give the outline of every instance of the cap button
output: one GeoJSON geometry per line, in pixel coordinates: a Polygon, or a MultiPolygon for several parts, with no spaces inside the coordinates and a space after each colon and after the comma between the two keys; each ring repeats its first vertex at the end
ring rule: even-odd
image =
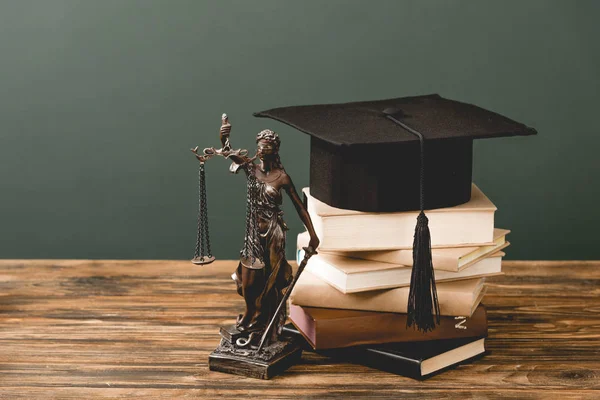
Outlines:
{"type": "Polygon", "coordinates": [[[383,113],[386,115],[393,116],[396,118],[403,117],[404,115],[403,111],[400,108],[396,107],[389,107],[385,109],[384,108],[383,113]]]}

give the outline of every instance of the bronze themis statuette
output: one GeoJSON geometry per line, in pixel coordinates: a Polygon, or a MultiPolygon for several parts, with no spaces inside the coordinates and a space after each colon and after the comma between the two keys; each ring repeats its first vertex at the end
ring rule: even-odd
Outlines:
{"type": "Polygon", "coordinates": [[[247,177],[246,216],[246,230],[239,264],[232,276],[236,284],[238,293],[245,299],[245,312],[239,315],[234,326],[221,327],[222,342],[209,358],[210,369],[267,379],[285,369],[300,357],[301,350],[296,343],[281,336],[282,328],[286,320],[285,302],[304,267],[319,245],[310,217],[279,157],[280,138],[272,130],[263,130],[256,135],[257,151],[255,156],[249,157],[246,149],[232,149],[230,139],[231,127],[227,115],[223,113],[220,131],[221,149],[204,148],[200,155],[196,146],[192,151],[200,163],[199,177],[200,191],[197,244],[193,264],[204,264],[212,262],[215,258],[211,253],[208,226],[206,198],[205,167],[206,161],[217,155],[233,160],[229,170],[235,174],[243,170],[247,177]],[[311,237],[309,245],[305,250],[306,255],[295,277],[285,255],[286,233],[288,229],[283,219],[282,203],[283,193],[287,194],[311,237]]]}

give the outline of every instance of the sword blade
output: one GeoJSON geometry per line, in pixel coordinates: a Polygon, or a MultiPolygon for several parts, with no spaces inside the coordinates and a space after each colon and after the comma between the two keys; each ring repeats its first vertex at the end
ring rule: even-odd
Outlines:
{"type": "Polygon", "coordinates": [[[270,322],[264,332],[256,352],[258,352],[261,350],[275,322],[283,307],[285,307],[287,299],[290,297],[291,292],[307,264],[308,260],[314,255],[318,253],[315,250],[309,247],[304,248],[305,253],[304,257],[298,268],[298,270],[292,282],[287,289],[285,294],[278,306],[270,322]]]}

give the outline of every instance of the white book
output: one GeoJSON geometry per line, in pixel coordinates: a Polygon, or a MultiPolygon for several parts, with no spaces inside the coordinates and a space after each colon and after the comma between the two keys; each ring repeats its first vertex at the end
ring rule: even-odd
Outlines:
{"type": "MultiPolygon", "coordinates": [[[[374,290],[410,286],[412,267],[351,258],[322,253],[312,257],[309,261],[306,268],[310,272],[343,293],[354,293],[374,290]]],[[[435,281],[440,282],[488,276],[501,274],[501,263],[504,252],[499,252],[481,260],[460,272],[440,271],[435,271],[435,281]]],[[[303,257],[301,250],[297,256],[303,257]]]]}
{"type": "MultiPolygon", "coordinates": [[[[384,213],[362,212],[331,207],[311,196],[308,188],[304,188],[303,192],[307,199],[307,207],[317,235],[320,240],[320,249],[325,251],[350,250],[356,251],[369,250],[412,249],[418,211],[384,213]]],[[[463,247],[487,245],[494,245],[494,214],[497,208],[473,183],[471,201],[452,207],[427,210],[432,247],[463,247]]]]}
{"type": "MultiPolygon", "coordinates": [[[[506,235],[511,231],[497,228],[494,231],[494,244],[475,247],[462,247],[436,248],[432,249],[432,261],[435,270],[441,270],[457,272],[468,267],[476,262],[509,246],[510,244],[506,239],[506,235]]],[[[412,266],[413,260],[412,250],[390,250],[368,251],[353,251],[349,250],[341,251],[327,251],[320,248],[317,250],[341,256],[409,266],[412,266]]],[[[297,249],[299,250],[309,245],[310,235],[306,231],[298,235],[297,240],[297,249]]]]}

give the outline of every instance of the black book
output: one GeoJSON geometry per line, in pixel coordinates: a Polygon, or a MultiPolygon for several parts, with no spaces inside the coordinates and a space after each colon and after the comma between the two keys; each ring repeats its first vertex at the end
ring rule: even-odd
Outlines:
{"type": "MultiPolygon", "coordinates": [[[[377,345],[359,346],[340,349],[324,350],[317,352],[324,355],[404,376],[416,379],[425,379],[441,371],[465,361],[482,355],[485,351],[484,342],[486,337],[475,337],[421,342],[393,343],[377,345]]],[[[303,338],[300,332],[290,323],[284,326],[284,334],[296,337],[303,338]]],[[[311,346],[306,342],[305,350],[312,351],[311,346]]]]}

